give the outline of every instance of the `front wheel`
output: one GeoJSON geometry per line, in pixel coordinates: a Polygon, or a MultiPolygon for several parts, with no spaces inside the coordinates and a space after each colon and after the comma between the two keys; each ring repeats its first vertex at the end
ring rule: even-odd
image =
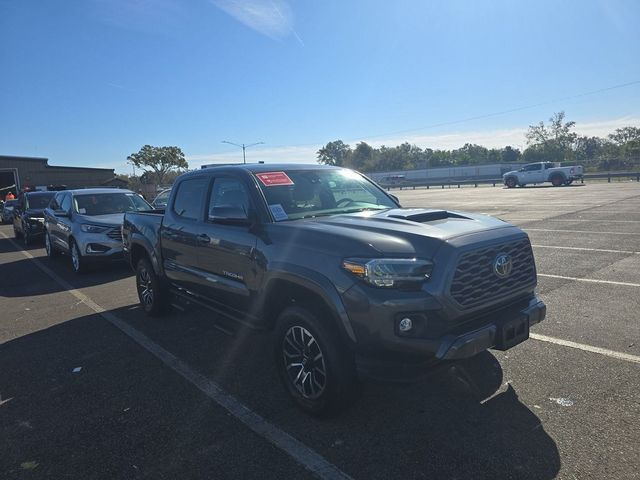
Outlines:
{"type": "Polygon", "coordinates": [[[75,273],[80,274],[87,272],[87,263],[85,259],[83,259],[78,246],[75,241],[71,240],[70,250],[70,254],[72,263],[72,267],[75,273]]]}
{"type": "Polygon", "coordinates": [[[510,177],[506,179],[505,183],[508,188],[512,188],[516,187],[517,183],[516,179],[514,177],[510,177]]]}
{"type": "Polygon", "coordinates": [[[24,246],[29,246],[31,242],[31,237],[25,225],[23,223],[22,228],[22,239],[24,246]]]}
{"type": "Polygon", "coordinates": [[[344,345],[332,323],[331,318],[320,318],[304,308],[292,306],[285,309],[279,316],[275,336],[274,352],[277,370],[286,390],[300,409],[314,415],[325,415],[337,412],[346,408],[353,402],[360,387],[357,377],[353,355],[344,345]]]}
{"type": "Polygon", "coordinates": [[[58,250],[56,250],[51,241],[50,235],[48,231],[45,230],[44,237],[45,235],[45,250],[48,257],[51,258],[57,257],[59,254],[58,250]]]}
{"type": "Polygon", "coordinates": [[[158,316],[165,312],[167,308],[167,296],[162,287],[161,280],[155,272],[147,258],[141,258],[136,265],[136,283],[139,300],[146,314],[150,316],[158,316]]]}

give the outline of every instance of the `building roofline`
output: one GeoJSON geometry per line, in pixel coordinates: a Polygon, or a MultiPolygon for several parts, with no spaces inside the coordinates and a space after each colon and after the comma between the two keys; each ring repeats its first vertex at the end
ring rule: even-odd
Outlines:
{"type": "Polygon", "coordinates": [[[96,170],[101,171],[111,171],[115,174],[115,168],[87,167],[61,166],[48,164],[49,159],[42,157],[30,157],[7,155],[0,155],[0,160],[8,160],[31,161],[44,163],[45,168],[68,169],[96,170]]]}

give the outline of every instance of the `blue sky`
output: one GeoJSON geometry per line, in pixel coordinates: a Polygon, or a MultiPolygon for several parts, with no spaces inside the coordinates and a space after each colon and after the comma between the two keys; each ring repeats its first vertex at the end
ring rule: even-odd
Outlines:
{"type": "Polygon", "coordinates": [[[640,83],[583,96],[574,96],[640,80],[640,1],[564,1],[451,1],[171,0],[0,0],[0,154],[48,157],[54,165],[103,166],[130,173],[125,158],[145,144],[181,146],[194,168],[203,163],[240,160],[241,151],[220,142],[226,140],[237,143],[266,142],[247,151],[249,160],[314,161],[317,148],[331,140],[391,145],[407,141],[429,148],[451,148],[472,141],[490,146],[510,144],[523,147],[525,128],[563,109],[585,134],[603,134],[622,124],[640,125],[640,83]],[[457,121],[532,105],[539,106],[464,122],[457,121]]]}

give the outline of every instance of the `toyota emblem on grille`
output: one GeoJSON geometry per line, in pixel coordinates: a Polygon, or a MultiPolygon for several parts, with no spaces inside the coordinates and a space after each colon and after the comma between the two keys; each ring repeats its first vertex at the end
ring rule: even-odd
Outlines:
{"type": "Polygon", "coordinates": [[[512,270],[513,263],[511,258],[508,254],[502,253],[495,258],[493,265],[493,270],[496,276],[500,278],[505,278],[509,276],[512,270]]]}

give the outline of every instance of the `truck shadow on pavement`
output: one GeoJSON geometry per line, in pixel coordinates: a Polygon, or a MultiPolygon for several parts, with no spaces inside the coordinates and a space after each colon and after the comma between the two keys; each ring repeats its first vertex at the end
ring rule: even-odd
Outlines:
{"type": "MultiPolygon", "coordinates": [[[[230,336],[217,329],[209,311],[175,312],[159,320],[148,320],[136,306],[110,311],[199,372],[214,380],[240,401],[316,451],[355,478],[555,478],[560,468],[558,449],[535,414],[519,400],[515,387],[504,383],[501,366],[490,352],[437,370],[421,382],[407,386],[366,383],[363,395],[352,408],[333,418],[317,420],[295,409],[279,383],[272,360],[269,334],[243,329],[230,336]]],[[[283,478],[284,471],[274,475],[269,460],[240,442],[237,446],[219,447],[231,434],[248,440],[254,435],[180,377],[98,315],[86,315],[0,344],[0,392],[2,416],[0,438],[5,440],[0,476],[20,469],[24,461],[40,462],[40,473],[62,473],[84,479],[101,471],[112,477],[130,476],[132,463],[143,472],[152,464],[154,477],[181,473],[214,469],[221,460],[215,454],[230,455],[226,448],[237,448],[233,455],[249,465],[262,465],[264,478],[283,478]],[[220,431],[220,415],[231,423],[226,433],[220,431]],[[71,372],[80,365],[83,373],[71,372]]]]}
{"type": "Polygon", "coordinates": [[[519,399],[516,387],[504,381],[500,362],[488,351],[470,359],[439,367],[419,383],[403,386],[365,382],[363,394],[353,407],[335,418],[325,419],[311,418],[296,409],[285,394],[274,369],[270,334],[241,328],[231,336],[221,333],[213,324],[220,319],[208,312],[191,309],[186,312],[175,312],[157,321],[148,321],[137,307],[113,312],[197,370],[213,379],[248,406],[323,455],[356,478],[418,478],[424,476],[438,478],[555,478],[560,468],[560,458],[556,444],[546,432],[539,418],[519,399]]]}

